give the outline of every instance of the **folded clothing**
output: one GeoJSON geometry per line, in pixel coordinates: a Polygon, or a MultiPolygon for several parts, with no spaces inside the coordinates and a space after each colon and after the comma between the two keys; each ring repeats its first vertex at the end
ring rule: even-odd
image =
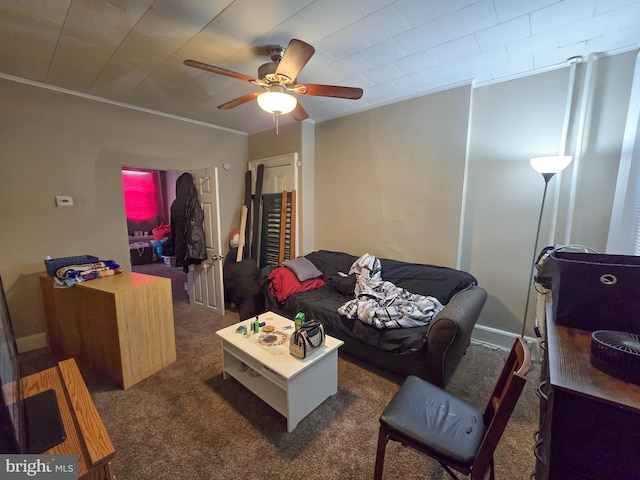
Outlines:
{"type": "Polygon", "coordinates": [[[71,265],[59,268],[56,272],[55,277],[55,282],[54,286],[60,288],[64,288],[72,286],[77,283],[103,277],[110,276],[120,273],[124,270],[114,260],[102,260],[98,262],[78,265],[71,265]]]}

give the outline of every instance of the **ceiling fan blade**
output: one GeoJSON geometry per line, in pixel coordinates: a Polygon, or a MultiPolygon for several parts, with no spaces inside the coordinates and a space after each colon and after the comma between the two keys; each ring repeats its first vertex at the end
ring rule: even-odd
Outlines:
{"type": "Polygon", "coordinates": [[[256,91],[246,95],[236,98],[216,107],[219,109],[228,110],[248,102],[254,99],[264,91],[256,91]]]}
{"type": "Polygon", "coordinates": [[[298,102],[295,108],[291,113],[292,117],[297,121],[301,121],[307,119],[309,116],[305,109],[304,109],[300,103],[301,102],[298,102]]]}
{"type": "Polygon", "coordinates": [[[258,80],[253,77],[229,70],[211,65],[197,61],[193,60],[185,60],[183,63],[188,66],[196,68],[210,72],[219,74],[245,81],[252,82],[258,80]]]}
{"type": "Polygon", "coordinates": [[[352,99],[360,99],[363,94],[363,89],[355,87],[338,86],[314,84],[298,84],[293,87],[294,92],[301,95],[333,97],[337,98],[352,99]]]}
{"type": "Polygon", "coordinates": [[[314,47],[298,39],[292,39],[285,50],[285,52],[277,67],[275,74],[276,76],[281,75],[288,77],[290,81],[284,83],[290,83],[294,81],[302,69],[313,55],[315,51],[314,47]]]}

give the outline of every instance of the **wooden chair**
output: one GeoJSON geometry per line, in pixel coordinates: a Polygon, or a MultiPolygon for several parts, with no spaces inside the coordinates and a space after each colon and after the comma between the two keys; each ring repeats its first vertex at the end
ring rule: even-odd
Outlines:
{"type": "Polygon", "coordinates": [[[494,479],[494,467],[493,454],[522,391],[531,363],[530,351],[523,339],[517,337],[484,412],[441,389],[415,376],[409,376],[381,415],[374,480],[382,480],[386,445],[389,440],[396,441],[438,461],[453,479],[458,479],[453,469],[474,480],[487,478],[494,479]]]}

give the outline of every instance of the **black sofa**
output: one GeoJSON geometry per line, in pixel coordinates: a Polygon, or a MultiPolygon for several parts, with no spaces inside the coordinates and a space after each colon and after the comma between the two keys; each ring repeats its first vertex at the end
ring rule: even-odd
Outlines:
{"type": "Polygon", "coordinates": [[[325,286],[291,295],[281,304],[270,291],[268,277],[274,267],[262,269],[262,288],[265,298],[265,308],[289,318],[294,318],[297,312],[304,312],[307,319],[318,319],[323,323],[326,333],[342,340],[344,344],[340,350],[388,371],[403,376],[416,375],[439,387],[445,387],[465,353],[470,342],[472,331],[486,300],[486,291],[478,286],[475,277],[465,272],[441,266],[416,264],[380,258],[383,279],[416,294],[435,296],[445,307],[430,321],[429,326],[380,330],[368,324],[341,316],[337,311],[340,306],[354,297],[353,288],[355,281],[354,275],[347,278],[340,276],[338,272],[348,273],[351,266],[358,257],[345,253],[320,250],[304,256],[321,271],[325,286]]]}

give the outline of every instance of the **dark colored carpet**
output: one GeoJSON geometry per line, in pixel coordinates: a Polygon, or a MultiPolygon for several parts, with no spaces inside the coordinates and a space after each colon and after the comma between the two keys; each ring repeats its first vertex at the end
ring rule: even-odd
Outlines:
{"type": "MultiPolygon", "coordinates": [[[[339,361],[338,392],[303,420],[293,432],[286,433],[286,420],[233,379],[222,380],[221,345],[215,331],[238,321],[238,314],[229,311],[223,317],[190,307],[183,286],[186,276],[178,269],[157,264],[140,267],[136,271],[172,277],[177,350],[176,362],[125,391],[86,370],[83,375],[116,449],[113,467],[118,480],[290,479],[369,479],[373,476],[379,416],[398,388],[399,380],[342,355],[339,361]]],[[[530,378],[496,452],[496,478],[510,480],[529,479],[535,462],[532,450],[534,432],[537,428],[538,404],[535,392],[539,371],[537,365],[529,374],[530,378]]],[[[502,367],[506,352],[472,344],[447,389],[471,403],[482,408],[502,367]]],[[[386,452],[385,479],[449,479],[437,464],[391,441],[386,452]]],[[[55,359],[44,349],[22,354],[23,375],[54,365],[55,359]]]]}

